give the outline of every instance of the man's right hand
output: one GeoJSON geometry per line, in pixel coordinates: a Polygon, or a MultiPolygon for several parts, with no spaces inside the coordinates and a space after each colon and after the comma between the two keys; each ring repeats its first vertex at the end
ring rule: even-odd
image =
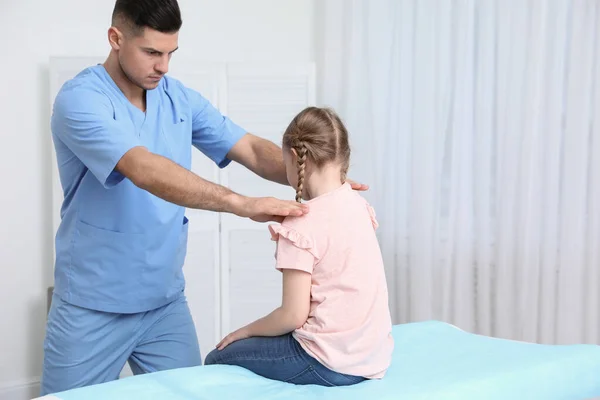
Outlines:
{"type": "Polygon", "coordinates": [[[272,197],[254,198],[244,197],[235,210],[235,214],[242,217],[247,217],[257,222],[266,222],[273,221],[281,223],[286,216],[302,216],[308,212],[308,206],[294,201],[290,201],[280,200],[272,197]]]}

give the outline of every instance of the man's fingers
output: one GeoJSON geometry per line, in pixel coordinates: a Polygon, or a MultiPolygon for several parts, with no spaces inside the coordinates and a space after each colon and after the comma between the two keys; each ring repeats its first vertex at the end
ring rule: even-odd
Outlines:
{"type": "Polygon", "coordinates": [[[301,215],[308,212],[308,206],[305,204],[303,204],[295,202],[289,202],[288,204],[290,212],[299,213],[297,212],[301,213],[298,215],[301,215]]]}
{"type": "Polygon", "coordinates": [[[364,191],[368,190],[369,187],[366,185],[364,184],[354,183],[352,184],[351,185],[352,189],[357,190],[364,191]]]}
{"type": "Polygon", "coordinates": [[[287,214],[286,215],[296,216],[300,216],[303,215],[303,211],[300,209],[293,209],[291,210],[286,210],[287,214]]]}
{"type": "Polygon", "coordinates": [[[275,204],[271,204],[268,209],[264,213],[266,214],[284,216],[300,216],[308,212],[308,208],[306,205],[291,201],[287,201],[275,200],[276,202],[275,204]]]}
{"type": "Polygon", "coordinates": [[[346,181],[350,184],[352,189],[361,191],[365,191],[369,189],[369,186],[365,184],[358,183],[352,180],[348,179],[346,181]]]}
{"type": "Polygon", "coordinates": [[[274,198],[263,198],[261,199],[255,199],[254,203],[248,213],[248,216],[252,219],[258,222],[264,222],[272,220],[281,223],[285,217],[291,216],[298,217],[308,213],[308,206],[294,201],[285,200],[281,200],[274,198]]]}
{"type": "Polygon", "coordinates": [[[307,213],[308,210],[303,208],[291,208],[293,209],[286,208],[288,209],[283,209],[278,212],[279,215],[286,216],[301,216],[307,213]]]}

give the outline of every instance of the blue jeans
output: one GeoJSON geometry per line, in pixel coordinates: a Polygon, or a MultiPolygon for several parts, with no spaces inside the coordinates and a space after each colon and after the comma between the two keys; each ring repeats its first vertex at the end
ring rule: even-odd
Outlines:
{"type": "Polygon", "coordinates": [[[346,386],[362,382],[366,378],[342,374],[328,369],[308,354],[290,334],[274,337],[254,337],[233,342],[221,351],[215,349],[208,354],[205,360],[205,365],[218,364],[233,365],[243,367],[257,374],[270,379],[301,385],[310,384],[325,386],[346,386]]]}

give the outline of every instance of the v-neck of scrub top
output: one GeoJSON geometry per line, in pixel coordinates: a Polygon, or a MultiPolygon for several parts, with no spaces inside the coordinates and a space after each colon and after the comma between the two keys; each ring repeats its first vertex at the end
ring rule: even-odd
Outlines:
{"type": "Polygon", "coordinates": [[[157,94],[156,92],[158,88],[151,90],[145,90],[146,102],[146,112],[143,111],[131,103],[131,102],[117,85],[102,64],[98,64],[99,70],[101,71],[104,78],[116,92],[118,97],[127,109],[134,123],[136,133],[140,138],[146,130],[143,128],[147,125],[152,123],[151,119],[156,118],[157,94]]]}

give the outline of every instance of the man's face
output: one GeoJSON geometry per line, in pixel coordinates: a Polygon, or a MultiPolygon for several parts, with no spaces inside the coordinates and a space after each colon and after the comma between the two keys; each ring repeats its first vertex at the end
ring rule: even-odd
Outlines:
{"type": "Polygon", "coordinates": [[[139,35],[128,35],[123,37],[118,53],[118,57],[121,68],[130,81],[136,85],[146,90],[151,90],[157,87],[161,79],[168,71],[169,64],[172,54],[178,47],[178,32],[172,33],[163,33],[146,27],[139,35]]]}

